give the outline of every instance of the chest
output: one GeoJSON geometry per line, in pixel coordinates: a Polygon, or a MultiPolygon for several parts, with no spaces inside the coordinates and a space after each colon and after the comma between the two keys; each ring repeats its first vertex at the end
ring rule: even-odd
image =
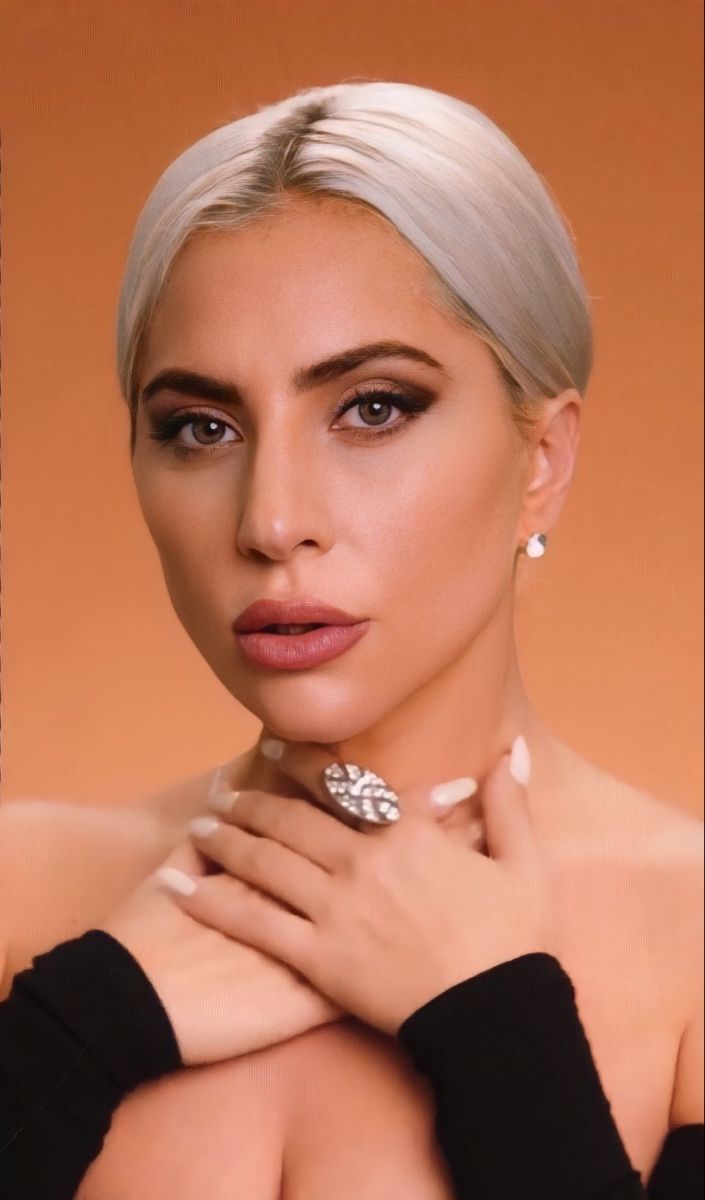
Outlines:
{"type": "MultiPolygon", "coordinates": [[[[435,1139],[433,1094],[393,1040],[352,1020],[338,1022],[237,1060],[182,1072],[137,1090],[118,1108],[102,1151],[84,1177],[76,1200],[152,1200],[155,1195],[181,1200],[317,1200],[437,1200],[453,1200],[449,1178],[435,1139]]],[[[612,1112],[632,1163],[648,1178],[668,1128],[668,1114],[678,1042],[677,983],[660,958],[660,938],[644,936],[643,916],[630,895],[607,897],[603,891],[588,905],[566,899],[566,911],[571,914],[562,961],[575,984],[578,1008],[612,1112]]]]}

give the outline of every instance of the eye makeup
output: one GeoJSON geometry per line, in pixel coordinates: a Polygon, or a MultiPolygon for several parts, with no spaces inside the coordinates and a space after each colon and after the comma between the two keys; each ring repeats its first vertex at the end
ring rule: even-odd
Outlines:
{"type": "MultiPolygon", "coordinates": [[[[373,386],[359,390],[336,411],[334,419],[338,419],[351,409],[367,405],[398,409],[402,414],[401,418],[392,424],[361,426],[343,426],[338,428],[353,435],[353,439],[368,442],[378,442],[404,429],[416,418],[424,413],[434,401],[433,394],[426,389],[414,389],[413,393],[379,386],[373,386]]],[[[193,456],[221,452],[225,446],[235,444],[235,439],[210,443],[189,444],[179,440],[178,436],[181,430],[189,425],[198,426],[214,425],[233,430],[232,426],[220,416],[203,409],[192,409],[176,413],[160,413],[155,410],[149,412],[150,437],[158,442],[161,447],[185,459],[193,456]]]]}

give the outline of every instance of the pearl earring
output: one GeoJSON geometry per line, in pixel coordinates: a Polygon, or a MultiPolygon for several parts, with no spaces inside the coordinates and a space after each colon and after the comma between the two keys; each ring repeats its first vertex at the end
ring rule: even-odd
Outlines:
{"type": "Polygon", "coordinates": [[[545,552],[546,543],[547,539],[545,533],[534,533],[529,538],[525,547],[525,552],[528,557],[535,558],[541,557],[545,552]]]}

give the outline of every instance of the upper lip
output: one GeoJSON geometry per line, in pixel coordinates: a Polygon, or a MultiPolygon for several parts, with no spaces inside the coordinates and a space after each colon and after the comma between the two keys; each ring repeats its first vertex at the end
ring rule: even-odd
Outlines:
{"type": "Polygon", "coordinates": [[[302,597],[297,599],[285,600],[262,599],[258,600],[243,610],[235,620],[234,627],[238,633],[259,630],[268,625],[277,625],[318,623],[336,625],[351,625],[363,620],[313,597],[302,597]]]}

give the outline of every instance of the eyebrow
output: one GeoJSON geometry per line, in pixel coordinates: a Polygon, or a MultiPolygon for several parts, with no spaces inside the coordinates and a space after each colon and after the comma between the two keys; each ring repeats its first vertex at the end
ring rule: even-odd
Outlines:
{"type": "MultiPolygon", "coordinates": [[[[329,382],[376,358],[403,358],[418,362],[440,371],[447,378],[451,378],[445,368],[432,356],[420,348],[395,340],[383,340],[348,349],[310,366],[297,370],[292,378],[293,390],[298,394],[329,382]]],[[[169,389],[185,395],[198,397],[222,403],[237,404],[242,402],[241,393],[235,384],[225,380],[178,368],[168,368],[161,371],[145,385],[140,394],[141,403],[146,403],[160,390],[169,389]]]]}

